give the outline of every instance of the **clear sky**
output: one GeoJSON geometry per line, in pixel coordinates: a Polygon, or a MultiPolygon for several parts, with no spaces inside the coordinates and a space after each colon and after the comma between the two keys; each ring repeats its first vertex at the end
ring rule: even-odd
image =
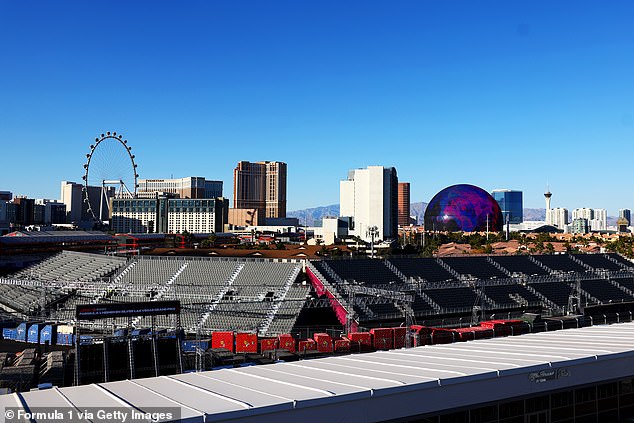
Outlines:
{"type": "Polygon", "coordinates": [[[0,0],[0,189],[34,197],[58,198],[60,180],[81,181],[85,156],[96,135],[109,130],[124,134],[135,151],[141,178],[200,176],[225,181],[225,196],[232,197],[232,171],[238,160],[275,160],[288,162],[288,210],[339,202],[339,182],[351,168],[378,164],[396,167],[401,181],[411,181],[412,201],[429,201],[436,192],[453,183],[471,183],[487,189],[506,188],[523,190],[525,207],[543,207],[546,184],[550,184],[554,207],[604,207],[614,216],[620,207],[634,208],[632,169],[634,154],[634,1],[585,2],[581,1],[399,1],[395,2],[349,1],[46,1],[0,0]]]}

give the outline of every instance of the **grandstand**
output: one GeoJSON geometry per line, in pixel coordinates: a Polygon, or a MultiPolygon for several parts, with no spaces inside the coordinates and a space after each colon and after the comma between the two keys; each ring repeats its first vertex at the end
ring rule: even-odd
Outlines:
{"type": "MultiPolygon", "coordinates": [[[[1,284],[0,289],[7,293],[7,297],[0,300],[8,309],[28,315],[42,302],[42,285],[50,285],[53,289],[49,295],[49,307],[53,299],[57,306],[49,308],[47,318],[62,321],[73,321],[76,304],[150,301],[175,299],[181,301],[182,309],[180,325],[190,333],[208,333],[214,330],[235,330],[265,333],[285,333],[290,331],[308,295],[309,288],[297,284],[302,265],[296,260],[235,259],[198,257],[163,257],[141,256],[130,259],[93,254],[64,251],[38,264],[16,273],[9,278],[15,285],[1,284]],[[37,286],[25,286],[29,281],[37,281],[37,286]]],[[[157,316],[155,323],[157,328],[173,328],[176,324],[172,316],[157,316]]],[[[151,317],[138,317],[131,322],[134,327],[151,327],[151,317]]],[[[129,323],[125,317],[110,321],[116,327],[124,327],[129,323]]]]}
{"type": "MultiPolygon", "coordinates": [[[[150,327],[153,321],[158,328],[170,329],[178,324],[188,332],[204,334],[219,330],[246,331],[266,336],[292,332],[301,312],[311,300],[321,297],[343,326],[352,319],[358,324],[373,327],[413,317],[420,319],[470,318],[477,307],[483,314],[535,312],[554,316],[578,311],[578,307],[634,302],[634,268],[632,262],[616,254],[574,255],[488,256],[429,258],[391,257],[387,259],[326,259],[322,260],[155,256],[137,256],[128,259],[97,254],[65,251],[3,279],[0,284],[0,306],[19,315],[73,323],[75,305],[164,300],[179,300],[182,305],[179,323],[172,316],[138,317],[132,320],[132,327],[150,327]],[[305,273],[310,284],[301,285],[303,266],[311,270],[305,273]],[[412,297],[405,301],[404,293],[412,297]]],[[[108,324],[115,327],[128,326],[127,318],[111,319],[108,324]]]]}

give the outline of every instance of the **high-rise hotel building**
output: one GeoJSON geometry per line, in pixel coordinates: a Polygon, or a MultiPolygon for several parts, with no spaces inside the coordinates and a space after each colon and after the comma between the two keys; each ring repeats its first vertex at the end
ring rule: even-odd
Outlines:
{"type": "Polygon", "coordinates": [[[156,198],[112,199],[111,229],[117,233],[180,233],[186,231],[193,233],[208,233],[223,232],[223,225],[227,222],[228,200],[221,197],[205,199],[188,199],[161,197],[156,198]]]}
{"type": "Polygon", "coordinates": [[[398,182],[398,225],[402,227],[409,226],[411,221],[410,214],[410,182],[398,182]]]}
{"type": "Polygon", "coordinates": [[[138,184],[137,196],[143,198],[154,198],[158,194],[167,193],[172,194],[182,199],[209,199],[222,197],[223,183],[222,181],[207,180],[203,177],[184,177],[186,178],[166,179],[139,179],[138,184]]]}
{"type": "Polygon", "coordinates": [[[286,198],[287,164],[282,162],[270,161],[255,162],[241,161],[234,170],[234,200],[233,205],[235,209],[254,209],[263,211],[266,218],[286,218],[286,198]]]}
{"type": "Polygon", "coordinates": [[[368,241],[372,239],[372,232],[380,240],[395,239],[398,235],[398,181],[397,172],[394,167],[369,166],[365,169],[356,169],[349,171],[347,180],[340,181],[340,217],[350,217],[352,222],[349,233],[368,241]]]}

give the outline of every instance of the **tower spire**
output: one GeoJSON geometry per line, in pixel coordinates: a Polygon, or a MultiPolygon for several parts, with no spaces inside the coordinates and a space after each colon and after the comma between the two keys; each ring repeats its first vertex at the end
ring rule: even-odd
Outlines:
{"type": "Polygon", "coordinates": [[[551,222],[550,216],[551,204],[551,200],[552,194],[549,189],[548,184],[546,190],[544,194],[546,205],[546,224],[550,224],[551,222]]]}

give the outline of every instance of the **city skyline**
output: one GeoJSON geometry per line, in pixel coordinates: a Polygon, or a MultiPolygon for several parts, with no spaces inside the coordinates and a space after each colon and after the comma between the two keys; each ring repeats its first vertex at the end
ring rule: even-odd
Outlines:
{"type": "Polygon", "coordinates": [[[282,2],[264,5],[245,3],[193,3],[180,9],[157,3],[110,3],[106,6],[76,2],[29,5],[6,2],[0,8],[5,18],[0,40],[8,65],[0,69],[2,85],[0,137],[5,158],[0,189],[35,198],[57,198],[61,180],[80,181],[85,156],[94,137],[107,130],[123,133],[134,147],[141,179],[200,176],[224,181],[226,197],[230,197],[233,165],[242,160],[288,162],[288,211],[338,203],[338,185],[349,169],[374,165],[395,166],[401,179],[411,182],[411,202],[427,202],[446,186],[468,182],[489,191],[499,188],[523,190],[525,208],[541,208],[547,183],[553,193],[553,208],[606,208],[612,217],[622,208],[634,208],[631,185],[626,182],[626,171],[618,162],[634,154],[634,81],[633,35],[630,24],[634,7],[625,1],[598,6],[537,3],[515,5],[495,3],[495,9],[465,4],[457,11],[449,5],[408,3],[397,5],[320,3],[319,7],[282,2]],[[114,22],[121,31],[100,30],[99,22],[114,22]]]}

